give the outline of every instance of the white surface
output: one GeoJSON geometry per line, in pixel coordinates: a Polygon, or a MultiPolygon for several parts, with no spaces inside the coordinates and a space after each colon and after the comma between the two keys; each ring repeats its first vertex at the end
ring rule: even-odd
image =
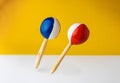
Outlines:
{"type": "Polygon", "coordinates": [[[67,34],[69,42],[71,42],[72,35],[75,30],[81,23],[75,23],[73,24],[72,24],[68,30],[68,36],[67,34]]]}
{"type": "Polygon", "coordinates": [[[51,33],[50,34],[49,39],[53,39],[57,37],[60,31],[60,25],[59,21],[55,18],[54,19],[54,25],[51,33]]]}
{"type": "Polygon", "coordinates": [[[37,56],[11,56],[13,55],[6,56],[2,56],[1,54],[0,59],[0,83],[120,83],[120,56],[99,56],[100,57],[94,56],[73,56],[65,57],[58,69],[54,74],[50,74],[50,71],[53,66],[53,65],[57,59],[58,56],[44,56],[42,59],[41,64],[38,70],[35,70],[34,68],[34,64],[36,57],[37,56]]]}

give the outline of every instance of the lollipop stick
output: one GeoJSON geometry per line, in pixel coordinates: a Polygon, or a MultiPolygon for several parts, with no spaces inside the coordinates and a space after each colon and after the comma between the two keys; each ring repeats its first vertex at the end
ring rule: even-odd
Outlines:
{"type": "Polygon", "coordinates": [[[47,43],[47,39],[44,39],[44,40],[38,53],[37,58],[35,64],[35,68],[38,68],[39,65],[43,54],[45,48],[47,43]]]}
{"type": "Polygon", "coordinates": [[[69,43],[64,50],[60,56],[56,63],[53,67],[51,73],[54,73],[59,65],[63,59],[66,53],[67,53],[71,46],[71,43],[69,43]]]}

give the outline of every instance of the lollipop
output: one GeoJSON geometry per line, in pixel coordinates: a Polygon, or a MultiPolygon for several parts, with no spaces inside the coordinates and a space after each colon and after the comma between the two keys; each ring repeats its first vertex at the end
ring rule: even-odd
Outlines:
{"type": "Polygon", "coordinates": [[[37,60],[36,58],[35,68],[38,68],[39,65],[43,54],[43,52],[46,46],[48,39],[52,39],[56,38],[60,31],[60,25],[59,21],[55,18],[51,17],[47,17],[49,18],[44,19],[40,27],[40,31],[42,35],[44,38],[44,40],[38,53],[37,60]]]}
{"type": "Polygon", "coordinates": [[[63,59],[65,55],[68,51],[71,46],[72,45],[76,45],[81,44],[87,40],[89,36],[89,31],[86,25],[84,24],[78,23],[74,23],[76,24],[71,25],[68,31],[68,35],[69,43],[68,44],[60,56],[56,63],[53,67],[51,73],[54,73],[59,65],[63,59]]]}

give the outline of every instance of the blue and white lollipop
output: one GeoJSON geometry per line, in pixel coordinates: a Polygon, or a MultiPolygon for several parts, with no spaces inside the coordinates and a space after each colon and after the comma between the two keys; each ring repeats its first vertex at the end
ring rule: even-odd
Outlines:
{"type": "Polygon", "coordinates": [[[44,38],[44,40],[38,53],[38,56],[35,64],[35,68],[38,68],[39,65],[43,54],[43,52],[47,43],[48,39],[52,39],[56,38],[60,31],[60,24],[58,20],[56,18],[52,17],[47,17],[49,18],[44,19],[40,27],[40,31],[42,35],[44,38]]]}
{"type": "Polygon", "coordinates": [[[48,18],[47,18],[44,20],[43,21],[40,27],[40,31],[43,37],[47,39],[54,39],[58,34],[60,30],[60,24],[56,18],[50,17],[48,18]]]}

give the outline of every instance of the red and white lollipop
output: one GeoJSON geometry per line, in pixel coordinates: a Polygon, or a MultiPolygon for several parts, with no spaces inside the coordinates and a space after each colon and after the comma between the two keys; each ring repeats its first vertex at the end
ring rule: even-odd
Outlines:
{"type": "Polygon", "coordinates": [[[80,23],[76,23],[72,25],[71,25],[68,31],[68,37],[69,43],[68,44],[60,56],[53,68],[51,72],[52,73],[54,73],[59,65],[63,59],[65,55],[68,51],[71,46],[72,45],[76,45],[84,43],[88,38],[89,36],[89,32],[90,34],[89,30],[85,24],[80,23]]]}

